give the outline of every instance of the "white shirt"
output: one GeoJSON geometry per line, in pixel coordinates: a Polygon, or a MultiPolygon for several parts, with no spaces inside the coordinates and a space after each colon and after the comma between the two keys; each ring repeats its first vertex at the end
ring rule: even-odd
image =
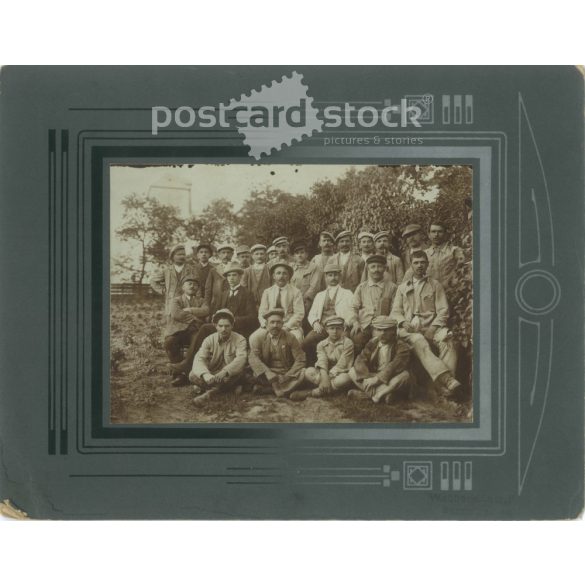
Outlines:
{"type": "Polygon", "coordinates": [[[182,271],[184,267],[184,263],[183,265],[176,265],[175,263],[174,267],[175,271],[179,273],[179,275],[182,271]]]}
{"type": "Polygon", "coordinates": [[[351,250],[345,253],[339,251],[339,258],[340,264],[343,268],[347,263],[351,254],[351,250]]]}

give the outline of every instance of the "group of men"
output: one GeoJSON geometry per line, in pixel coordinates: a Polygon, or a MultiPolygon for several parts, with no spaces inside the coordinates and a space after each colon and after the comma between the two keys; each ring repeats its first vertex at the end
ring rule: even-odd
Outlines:
{"type": "Polygon", "coordinates": [[[357,234],[359,253],[353,252],[353,234],[345,229],[336,235],[324,230],[319,237],[320,253],[310,259],[305,241],[290,242],[286,237],[277,237],[269,247],[259,243],[250,247],[222,245],[215,250],[204,242],[194,248],[195,258],[188,261],[184,245],[177,245],[170,251],[169,263],[154,274],[150,286],[165,297],[165,345],[174,386],[193,384],[197,403],[207,401],[219,392],[248,390],[301,401],[309,395],[320,397],[342,392],[355,399],[389,401],[413,384],[414,376],[426,376],[440,397],[453,401],[460,393],[460,383],[456,380],[457,352],[449,325],[449,304],[445,290],[463,257],[462,249],[448,243],[446,226],[435,220],[428,228],[429,247],[425,246],[425,232],[420,225],[410,224],[403,230],[404,252],[401,258],[390,252],[390,233],[384,230],[374,234],[364,229],[357,234]],[[211,262],[214,252],[218,260],[211,262]]]}

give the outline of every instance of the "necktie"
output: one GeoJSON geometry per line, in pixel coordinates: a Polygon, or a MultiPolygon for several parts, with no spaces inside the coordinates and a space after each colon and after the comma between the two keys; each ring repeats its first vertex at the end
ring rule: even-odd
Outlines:
{"type": "Polygon", "coordinates": [[[282,308],[281,294],[281,290],[279,287],[278,292],[275,307],[276,308],[282,308]]]}

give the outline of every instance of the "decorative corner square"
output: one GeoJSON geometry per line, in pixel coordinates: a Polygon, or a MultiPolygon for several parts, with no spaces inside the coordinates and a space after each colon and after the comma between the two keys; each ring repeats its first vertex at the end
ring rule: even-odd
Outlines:
{"type": "Polygon", "coordinates": [[[430,94],[424,94],[422,95],[406,95],[405,97],[408,107],[416,106],[422,111],[417,120],[422,124],[434,124],[434,96],[430,94]]]}
{"type": "Polygon", "coordinates": [[[413,462],[405,461],[403,465],[403,488],[406,490],[432,490],[432,462],[413,462]]]}

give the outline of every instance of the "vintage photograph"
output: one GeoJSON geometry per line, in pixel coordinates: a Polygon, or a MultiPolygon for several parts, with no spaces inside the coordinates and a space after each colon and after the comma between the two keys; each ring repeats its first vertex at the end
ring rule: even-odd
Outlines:
{"type": "Polygon", "coordinates": [[[464,165],[347,165],[194,164],[165,166],[110,166],[110,389],[111,423],[118,424],[221,423],[470,423],[473,419],[472,362],[472,167],[464,165]]]}

